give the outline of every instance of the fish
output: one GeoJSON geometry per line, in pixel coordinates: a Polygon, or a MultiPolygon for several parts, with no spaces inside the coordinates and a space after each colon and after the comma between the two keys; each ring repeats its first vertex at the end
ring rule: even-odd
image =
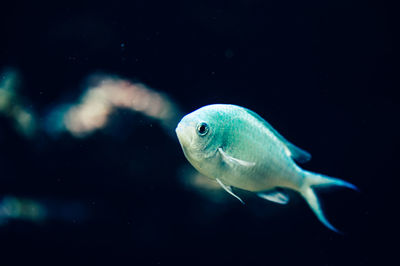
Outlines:
{"type": "Polygon", "coordinates": [[[215,180],[227,192],[244,204],[244,202],[231,188],[236,188],[256,193],[261,198],[280,204],[285,204],[289,202],[288,190],[293,190],[297,192],[303,197],[317,217],[325,226],[335,232],[340,233],[325,217],[318,198],[315,192],[315,188],[336,186],[343,187],[358,191],[356,186],[346,181],[302,169],[296,163],[305,163],[311,159],[310,153],[294,145],[275,130],[271,125],[255,112],[240,106],[229,104],[212,104],[200,108],[184,116],[178,124],[175,131],[184,154],[187,159],[195,169],[205,176],[215,180]]]}

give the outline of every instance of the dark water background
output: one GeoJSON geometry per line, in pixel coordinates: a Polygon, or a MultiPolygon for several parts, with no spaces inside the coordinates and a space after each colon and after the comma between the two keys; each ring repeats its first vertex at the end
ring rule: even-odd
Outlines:
{"type": "Polygon", "coordinates": [[[321,191],[327,215],[334,225],[344,231],[344,235],[336,234],[323,227],[300,198],[287,206],[279,206],[265,202],[249,194],[242,194],[247,204],[243,206],[233,198],[215,202],[184,186],[179,177],[180,166],[186,163],[178,143],[151,119],[135,114],[116,113],[116,129],[100,130],[85,138],[75,138],[66,133],[55,139],[41,133],[30,140],[16,133],[8,117],[0,115],[0,197],[10,195],[38,200],[49,208],[54,218],[38,223],[15,219],[0,227],[0,265],[300,265],[375,265],[378,258],[385,266],[395,254],[395,245],[388,244],[393,237],[395,191],[394,180],[398,174],[394,157],[398,100],[395,96],[394,26],[392,5],[383,1],[283,1],[251,0],[133,1],[92,1],[77,3],[63,1],[41,4],[35,1],[1,3],[0,69],[11,66],[19,71],[22,83],[20,92],[39,117],[44,117],[50,108],[64,99],[75,99],[83,92],[82,84],[88,75],[100,71],[139,81],[169,95],[187,113],[210,103],[232,103],[250,108],[268,120],[283,135],[312,154],[313,158],[304,168],[344,179],[360,186],[361,194],[346,190],[321,191]]]}

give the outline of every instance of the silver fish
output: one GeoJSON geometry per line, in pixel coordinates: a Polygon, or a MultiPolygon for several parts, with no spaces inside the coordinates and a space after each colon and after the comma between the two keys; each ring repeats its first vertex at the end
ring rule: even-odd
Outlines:
{"type": "Polygon", "coordinates": [[[278,133],[271,125],[253,111],[236,105],[215,104],[203,107],[183,117],[176,129],[177,135],[185,156],[192,165],[201,173],[210,178],[214,179],[229,193],[243,203],[245,202],[232,191],[232,187],[254,192],[261,198],[281,204],[287,204],[290,199],[282,188],[297,191],[302,195],[318,218],[324,225],[335,232],[340,232],[325,218],[317,197],[314,191],[314,187],[325,186],[343,186],[351,189],[358,190],[356,186],[343,180],[311,172],[300,168],[294,161],[302,163],[311,160],[311,154],[295,146],[278,133]]]}

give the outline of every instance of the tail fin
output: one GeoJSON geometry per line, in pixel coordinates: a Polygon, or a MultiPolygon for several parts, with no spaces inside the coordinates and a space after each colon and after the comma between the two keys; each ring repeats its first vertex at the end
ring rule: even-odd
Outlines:
{"type": "Polygon", "coordinates": [[[320,221],[327,227],[332,230],[338,233],[342,233],[334,227],[326,218],[323,212],[317,197],[313,189],[313,186],[340,186],[349,188],[358,191],[358,188],[354,185],[348,182],[339,179],[326,176],[306,171],[304,171],[305,175],[304,183],[300,190],[300,192],[307,202],[320,221]]]}

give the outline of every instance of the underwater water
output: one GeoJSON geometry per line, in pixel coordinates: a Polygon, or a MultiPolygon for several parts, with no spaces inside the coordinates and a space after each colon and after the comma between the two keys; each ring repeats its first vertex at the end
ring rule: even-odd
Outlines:
{"type": "Polygon", "coordinates": [[[391,243],[394,238],[396,202],[395,180],[398,174],[395,159],[399,99],[395,97],[394,22],[391,3],[382,1],[272,1],[251,0],[133,1],[95,1],[83,2],[59,1],[43,4],[31,1],[2,3],[0,57],[0,265],[220,265],[389,265],[396,254],[396,245],[391,243]],[[281,205],[266,201],[245,190],[233,189],[246,204],[242,204],[214,182],[199,174],[186,160],[175,133],[176,126],[184,115],[206,105],[216,103],[236,104],[254,110],[291,142],[312,154],[312,160],[300,166],[304,169],[342,179],[358,186],[360,192],[340,188],[317,190],[328,220],[344,234],[335,233],[322,225],[299,194],[290,191],[290,204],[281,205]]]}

